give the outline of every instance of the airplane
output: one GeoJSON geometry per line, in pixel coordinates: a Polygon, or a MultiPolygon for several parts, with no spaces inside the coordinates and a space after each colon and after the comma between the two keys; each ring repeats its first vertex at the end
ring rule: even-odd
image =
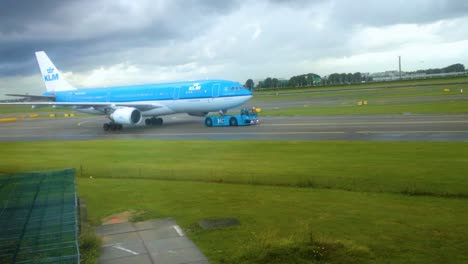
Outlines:
{"type": "Polygon", "coordinates": [[[161,116],[179,113],[186,113],[192,116],[205,116],[210,112],[221,112],[226,113],[228,109],[234,108],[243,104],[252,98],[252,93],[238,82],[226,80],[204,80],[133,85],[97,88],[87,88],[77,89],[67,82],[60,71],[55,66],[44,51],[39,51],[35,54],[47,91],[41,95],[6,94],[10,96],[20,96],[27,99],[41,101],[34,101],[7,103],[0,104],[19,105],[32,105],[32,107],[67,107],[79,112],[90,114],[105,115],[111,120],[103,125],[104,131],[112,131],[121,130],[124,125],[139,125],[145,117],[145,125],[150,126],[162,125],[163,121],[161,116]]]}

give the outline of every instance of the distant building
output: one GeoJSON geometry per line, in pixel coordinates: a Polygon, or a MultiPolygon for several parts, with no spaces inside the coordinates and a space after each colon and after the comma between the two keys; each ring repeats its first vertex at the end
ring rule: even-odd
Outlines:
{"type": "MultiPolygon", "coordinates": [[[[457,76],[462,75],[466,75],[466,73],[464,72],[441,73],[433,74],[429,74],[418,72],[403,72],[402,70],[401,75],[401,79],[407,80],[410,79],[422,79],[440,77],[457,76]]],[[[369,74],[373,81],[389,81],[398,80],[400,79],[400,75],[398,71],[387,71],[383,72],[369,74]]]]}

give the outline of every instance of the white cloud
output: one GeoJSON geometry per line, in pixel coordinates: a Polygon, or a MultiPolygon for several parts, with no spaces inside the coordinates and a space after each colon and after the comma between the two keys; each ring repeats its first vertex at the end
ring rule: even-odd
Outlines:
{"type": "Polygon", "coordinates": [[[181,80],[181,78],[187,80],[200,78],[199,76],[214,74],[221,71],[223,67],[214,65],[212,66],[201,66],[196,63],[190,63],[169,67],[164,67],[158,66],[151,68],[147,68],[143,69],[138,66],[129,64],[118,64],[107,67],[101,67],[88,72],[75,73],[69,72],[64,72],[64,77],[74,86],[83,88],[94,87],[99,87],[116,85],[138,84],[181,80]]]}
{"type": "Polygon", "coordinates": [[[305,63],[304,67],[314,68],[325,74],[330,74],[336,72],[376,72],[388,70],[398,70],[398,56],[402,56],[402,70],[407,71],[414,71],[419,69],[436,68],[441,68],[454,63],[459,63],[461,58],[465,58],[465,64],[468,57],[468,50],[464,48],[468,46],[468,40],[463,41],[438,44],[430,43],[415,45],[408,45],[398,48],[384,51],[368,52],[355,55],[337,58],[333,57],[323,58],[317,61],[305,63]]]}
{"type": "Polygon", "coordinates": [[[8,98],[9,100],[13,98],[4,96],[6,94],[26,94],[39,95],[45,92],[45,86],[40,75],[38,73],[37,75],[25,76],[13,76],[0,78],[0,98],[4,99],[8,98]]]}
{"type": "Polygon", "coordinates": [[[252,37],[251,39],[254,40],[259,39],[257,38],[261,35],[262,31],[261,27],[258,25],[255,26],[255,31],[253,32],[252,37]]]}

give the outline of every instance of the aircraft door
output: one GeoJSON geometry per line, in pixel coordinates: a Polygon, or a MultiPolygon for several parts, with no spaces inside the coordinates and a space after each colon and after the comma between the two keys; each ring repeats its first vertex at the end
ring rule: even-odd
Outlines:
{"type": "Polygon", "coordinates": [[[180,93],[180,87],[176,87],[174,88],[173,99],[175,100],[179,99],[180,93]]]}
{"type": "Polygon", "coordinates": [[[212,88],[212,97],[214,98],[219,97],[220,88],[220,84],[218,83],[216,84],[214,84],[212,88]]]}

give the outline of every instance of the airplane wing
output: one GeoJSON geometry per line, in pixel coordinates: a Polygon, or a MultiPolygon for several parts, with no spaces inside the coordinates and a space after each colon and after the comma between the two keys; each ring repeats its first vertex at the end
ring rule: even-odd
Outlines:
{"type": "Polygon", "coordinates": [[[55,99],[55,97],[53,96],[48,96],[36,95],[18,94],[4,94],[7,96],[21,97],[26,100],[35,100],[50,101],[54,101],[55,99]]]}
{"type": "Polygon", "coordinates": [[[153,104],[134,102],[124,102],[120,103],[116,102],[7,102],[5,103],[0,103],[0,105],[30,105],[34,107],[48,107],[46,106],[55,107],[68,107],[76,109],[93,107],[97,110],[100,110],[104,112],[108,109],[110,110],[115,109],[119,107],[132,107],[137,109],[141,111],[147,111],[152,109],[164,107],[163,105],[157,104],[153,104]]]}

